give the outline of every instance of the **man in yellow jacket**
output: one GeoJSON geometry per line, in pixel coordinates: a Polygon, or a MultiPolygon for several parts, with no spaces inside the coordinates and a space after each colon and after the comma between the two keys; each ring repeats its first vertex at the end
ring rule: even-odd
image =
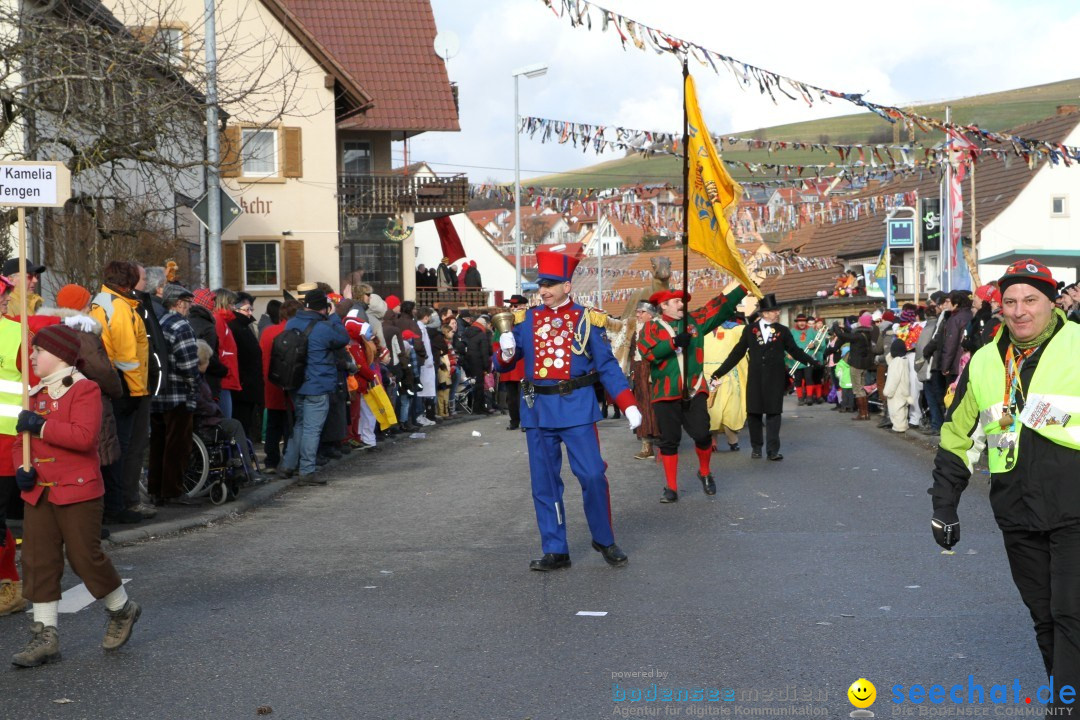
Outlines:
{"type": "MultiPolygon", "coordinates": [[[[709,406],[710,429],[714,436],[714,450],[719,433],[725,434],[730,451],[739,451],[738,433],[746,423],[746,383],[748,362],[745,357],[736,365],[735,370],[716,381],[710,389],[709,406]]],[[[705,375],[711,375],[726,359],[740,339],[743,325],[734,319],[726,321],[713,332],[707,335],[704,342],[704,359],[705,375]]]]}
{"type": "Polygon", "coordinates": [[[140,279],[140,268],[131,261],[112,260],[106,266],[103,273],[104,284],[92,301],[90,316],[103,327],[102,339],[110,360],[120,373],[124,391],[123,397],[113,402],[113,406],[122,453],[118,461],[104,469],[105,481],[105,522],[136,523],[143,519],[142,514],[124,507],[124,489],[137,481],[142,469],[142,457],[126,460],[135,421],[143,407],[152,401],[148,390],[149,364],[149,341],[143,320],[138,311],[139,301],[133,291],[140,279]]]}

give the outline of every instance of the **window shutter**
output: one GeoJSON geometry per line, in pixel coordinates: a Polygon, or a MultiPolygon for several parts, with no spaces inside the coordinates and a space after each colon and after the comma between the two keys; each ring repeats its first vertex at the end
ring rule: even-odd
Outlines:
{"type": "Polygon", "coordinates": [[[241,258],[241,243],[233,241],[221,243],[221,251],[223,283],[224,287],[235,290],[243,290],[243,284],[241,258]]]}
{"type": "Polygon", "coordinates": [[[287,178],[298,178],[303,176],[302,169],[302,154],[301,127],[283,127],[284,160],[283,169],[283,175],[287,178]]]}
{"type": "Polygon", "coordinates": [[[304,259],[304,240],[285,239],[283,243],[284,255],[284,275],[285,281],[284,288],[291,291],[301,284],[305,282],[304,259]]]}
{"type": "Polygon", "coordinates": [[[242,168],[241,163],[241,128],[237,126],[227,126],[221,134],[219,142],[220,170],[221,177],[240,177],[242,168]]]}

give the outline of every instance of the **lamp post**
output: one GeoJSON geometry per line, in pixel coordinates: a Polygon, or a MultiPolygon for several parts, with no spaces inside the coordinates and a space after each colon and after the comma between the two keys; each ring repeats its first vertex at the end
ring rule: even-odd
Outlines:
{"type": "Polygon", "coordinates": [[[546,65],[540,64],[533,64],[513,71],[514,85],[514,115],[515,185],[515,260],[516,276],[515,293],[522,294],[521,240],[522,224],[520,214],[520,151],[519,128],[520,121],[519,112],[519,77],[523,75],[530,79],[544,76],[548,69],[546,65]]]}

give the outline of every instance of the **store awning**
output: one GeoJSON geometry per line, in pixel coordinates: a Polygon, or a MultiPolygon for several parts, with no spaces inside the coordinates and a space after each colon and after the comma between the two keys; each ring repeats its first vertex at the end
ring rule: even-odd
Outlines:
{"type": "Polygon", "coordinates": [[[1048,267],[1067,268],[1073,268],[1080,276],[1080,250],[1053,250],[1019,249],[979,259],[979,265],[1009,265],[1017,261],[1028,259],[1034,259],[1048,267]]]}

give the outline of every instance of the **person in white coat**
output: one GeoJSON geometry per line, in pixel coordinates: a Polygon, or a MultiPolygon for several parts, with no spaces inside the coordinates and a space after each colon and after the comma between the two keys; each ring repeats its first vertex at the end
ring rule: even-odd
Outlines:
{"type": "Polygon", "coordinates": [[[891,343],[887,368],[887,376],[883,395],[887,398],[889,414],[892,422],[894,432],[904,432],[908,429],[909,407],[912,403],[909,365],[905,343],[901,340],[896,339],[891,343]]]}

